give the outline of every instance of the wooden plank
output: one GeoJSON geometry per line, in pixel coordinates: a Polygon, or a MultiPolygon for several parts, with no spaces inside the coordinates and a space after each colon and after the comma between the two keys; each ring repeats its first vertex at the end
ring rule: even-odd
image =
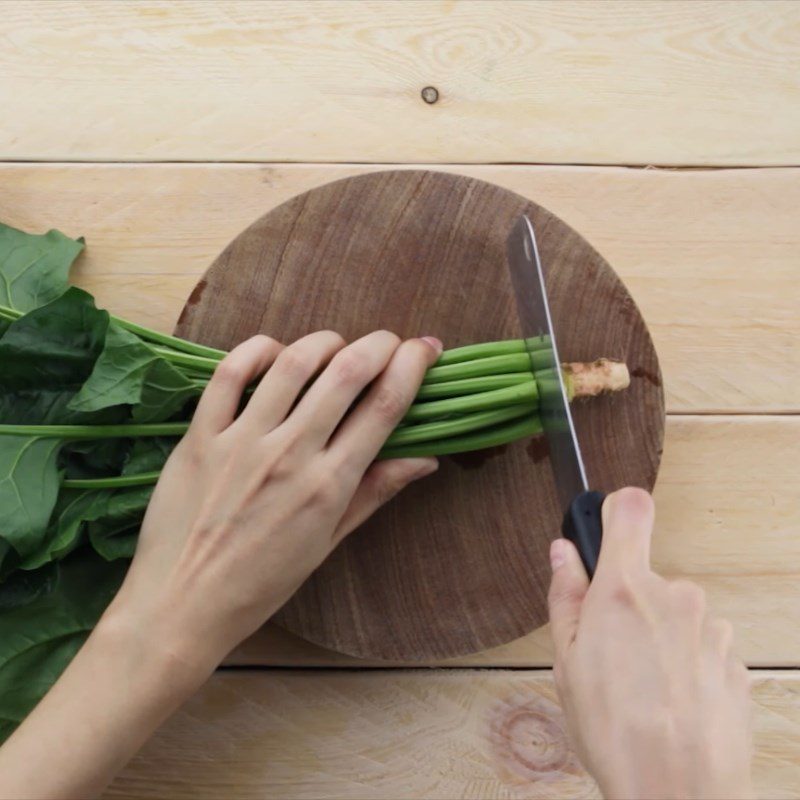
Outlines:
{"type": "MultiPolygon", "coordinates": [[[[790,169],[699,171],[453,165],[447,169],[496,182],[535,200],[576,228],[605,256],[627,284],[647,320],[661,360],[669,412],[779,412],[800,410],[800,317],[796,310],[800,232],[795,213],[800,204],[800,172],[790,169]]],[[[185,299],[200,274],[237,233],[276,204],[321,183],[375,168],[354,166],[164,165],[54,165],[40,166],[0,165],[0,219],[26,229],[39,230],[52,226],[87,238],[89,248],[77,271],[77,280],[116,312],[166,330],[171,328],[185,299]]]]}
{"type": "Polygon", "coordinates": [[[164,160],[382,161],[675,164],[797,164],[800,159],[800,6],[791,2],[537,2],[314,2],[181,2],[8,2],[3,3],[3,47],[0,51],[0,107],[7,109],[0,134],[0,157],[17,159],[164,160]],[[439,91],[438,103],[426,104],[420,91],[430,85],[439,91]]]}
{"type": "MultiPolygon", "coordinates": [[[[712,411],[797,411],[800,394],[800,316],[796,314],[799,186],[798,170],[737,170],[686,172],[599,168],[459,167],[450,168],[496,182],[534,198],[577,228],[615,267],[636,298],[653,333],[665,375],[668,408],[671,412],[712,411]]],[[[72,235],[85,234],[90,246],[77,271],[78,282],[117,312],[168,330],[198,276],[235,234],[274,205],[312,186],[368,167],[158,166],[8,166],[0,167],[0,219],[33,231],[56,225],[72,235]]],[[[660,532],[656,545],[657,562],[672,574],[695,574],[709,591],[718,611],[734,619],[742,653],[751,665],[799,665],[800,655],[791,621],[800,617],[797,586],[798,488],[791,446],[799,440],[796,419],[679,420],[669,419],[663,466],[657,490],[660,532]]],[[[236,658],[257,662],[336,663],[329,653],[274,637],[247,646],[236,658]]],[[[550,664],[546,631],[482,655],[471,664],[550,664]]]]}
{"type": "MultiPolygon", "coordinates": [[[[600,797],[596,786],[581,767],[569,746],[550,674],[530,671],[348,672],[257,671],[217,673],[201,691],[161,729],[111,785],[106,798],[166,798],[249,800],[253,798],[410,798],[537,798],[600,797]]],[[[800,677],[795,672],[754,672],[755,745],[754,778],[757,797],[794,798],[800,793],[800,677]]]]}
{"type": "MultiPolygon", "coordinates": [[[[800,643],[795,630],[800,614],[800,479],[797,474],[795,453],[800,436],[800,417],[668,417],[664,457],[656,489],[657,525],[653,549],[655,569],[670,577],[685,576],[704,586],[715,613],[730,618],[735,628],[738,652],[750,666],[800,666],[800,643]]],[[[232,664],[331,665],[376,664],[359,661],[316,647],[269,625],[241,646],[228,659],[232,664]]],[[[450,665],[547,666],[553,663],[548,628],[542,629],[501,647],[442,663],[450,665]]]]}

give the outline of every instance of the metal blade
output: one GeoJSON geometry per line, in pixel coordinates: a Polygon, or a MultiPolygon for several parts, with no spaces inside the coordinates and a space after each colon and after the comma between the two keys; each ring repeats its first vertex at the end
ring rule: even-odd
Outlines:
{"type": "Polygon", "coordinates": [[[507,238],[507,259],[522,331],[531,360],[532,368],[539,394],[539,412],[549,447],[551,463],[560,502],[565,512],[576,495],[588,490],[588,482],[569,406],[566,388],[564,384],[546,291],[545,280],[534,229],[529,217],[522,215],[515,224],[507,238]]]}

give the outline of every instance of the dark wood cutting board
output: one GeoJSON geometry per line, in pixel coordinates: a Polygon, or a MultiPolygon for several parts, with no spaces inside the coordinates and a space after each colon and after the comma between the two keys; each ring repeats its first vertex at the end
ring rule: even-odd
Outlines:
{"type": "MultiPolygon", "coordinates": [[[[316,329],[332,328],[351,340],[379,327],[407,336],[438,335],[448,347],[520,335],[505,260],[505,237],[519,213],[528,213],[536,224],[562,358],[567,361],[591,360],[603,356],[626,360],[633,375],[631,387],[621,394],[577,403],[573,411],[593,488],[609,491],[629,483],[651,489],[656,479],[664,432],[664,402],[658,361],[644,321],[622,282],[599,254],[569,226],[540,206],[503,188],[468,177],[432,171],[385,171],[349,178],[316,188],[275,208],[239,235],[213,263],[186,303],[175,333],[215,347],[227,348],[260,331],[287,342],[316,329]]],[[[277,623],[317,644],[357,656],[396,660],[424,660],[462,655],[508,642],[547,622],[548,543],[559,534],[560,520],[544,440],[534,439],[495,451],[443,459],[438,473],[403,492],[342,544],[277,615],[277,623]]]]}

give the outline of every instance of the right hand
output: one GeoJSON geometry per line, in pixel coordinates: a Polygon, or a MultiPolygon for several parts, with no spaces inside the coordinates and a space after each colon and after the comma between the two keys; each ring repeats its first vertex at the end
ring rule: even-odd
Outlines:
{"type": "Polygon", "coordinates": [[[686,580],[667,581],[650,570],[650,542],[655,510],[649,493],[628,487],[609,496],[603,506],[603,542],[596,574],[590,586],[575,547],[568,540],[556,539],[551,548],[553,574],[549,597],[551,625],[555,649],[554,673],[570,736],[580,760],[597,781],[605,798],[717,798],[729,800],[752,797],[750,697],[748,671],[732,650],[732,625],[707,613],[704,591],[686,580]]]}

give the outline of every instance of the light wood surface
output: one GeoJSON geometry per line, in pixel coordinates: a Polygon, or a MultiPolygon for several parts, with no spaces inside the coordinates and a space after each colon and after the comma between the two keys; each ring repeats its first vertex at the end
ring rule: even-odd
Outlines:
{"type": "Polygon", "coordinates": [[[677,164],[797,164],[800,159],[800,6],[792,2],[528,2],[426,2],[326,2],[290,0],[283,2],[42,2],[3,2],[3,46],[0,50],[0,106],[6,110],[0,130],[0,157],[17,159],[371,161],[677,164]],[[430,85],[439,91],[437,103],[424,103],[420,91],[430,85]]]}
{"type": "MultiPolygon", "coordinates": [[[[759,798],[800,798],[800,672],[774,672],[767,667],[800,667],[800,481],[796,467],[800,434],[800,225],[800,172],[796,169],[637,169],[596,165],[800,165],[800,4],[795,2],[500,2],[340,2],[293,0],[282,2],[49,2],[6,0],[0,26],[0,161],[202,161],[197,164],[0,163],[0,220],[31,230],[54,226],[89,239],[76,279],[114,311],[169,331],[194,283],[229,240],[268,210],[314,185],[377,168],[371,163],[432,163],[505,186],[543,205],[577,230],[613,265],[641,309],[654,339],[664,375],[668,425],[657,499],[656,568],[700,581],[716,611],[733,619],[740,654],[754,667],[759,798]],[[439,89],[438,102],[426,105],[419,94],[426,85],[439,89]]],[[[596,789],[565,750],[548,672],[468,668],[551,664],[547,629],[459,662],[461,670],[371,670],[269,626],[233,653],[230,660],[250,667],[219,673],[147,746],[111,788],[109,796],[139,798],[464,798],[597,797],[596,789]],[[349,666],[348,670],[263,668],[267,666],[349,666]]]]}
{"type": "MultiPolygon", "coordinates": [[[[798,313],[800,237],[796,211],[800,206],[800,171],[789,169],[700,171],[450,165],[446,169],[497,183],[538,202],[573,226],[612,264],[637,302],[653,336],[663,371],[668,413],[799,411],[800,407],[800,318],[798,313]]],[[[115,312],[169,331],[195,282],[225,245],[239,232],[271,208],[300,192],[334,179],[375,169],[369,166],[149,165],[14,165],[0,165],[0,219],[32,231],[55,225],[71,235],[85,235],[89,246],[76,272],[78,282],[115,312]]]]}
{"type": "MultiPolygon", "coordinates": [[[[111,785],[106,798],[149,798],[254,800],[258,798],[362,798],[366,800],[481,798],[598,798],[597,787],[583,771],[569,748],[549,672],[497,671],[432,671],[322,672],[275,671],[218,673],[156,736],[111,785]]],[[[772,800],[798,797],[797,753],[800,748],[800,677],[796,673],[766,671],[754,676],[755,746],[754,777],[757,797],[772,800]]]]}
{"type": "MultiPolygon", "coordinates": [[[[227,350],[254,334],[280,330],[289,342],[318,329],[334,329],[351,341],[383,326],[406,338],[428,332],[455,346],[522,337],[506,260],[506,236],[523,212],[535,223],[540,252],[547,267],[548,291],[562,360],[588,362],[604,355],[627,363],[632,377],[626,391],[573,404],[573,415],[594,489],[607,492],[625,484],[653,488],[663,446],[664,398],[658,362],[646,325],[622,282],[600,255],[564,222],[523,197],[488,182],[429,170],[388,170],[353,177],[319,186],[273,209],[237,236],[202,276],[186,302],[175,332],[185,338],[227,350]]],[[[545,624],[550,573],[548,549],[564,518],[554,488],[543,438],[480,453],[443,458],[436,476],[408,488],[344,541],[276,616],[275,622],[313,642],[354,656],[415,661],[466,655],[508,642],[545,624]]]]}

